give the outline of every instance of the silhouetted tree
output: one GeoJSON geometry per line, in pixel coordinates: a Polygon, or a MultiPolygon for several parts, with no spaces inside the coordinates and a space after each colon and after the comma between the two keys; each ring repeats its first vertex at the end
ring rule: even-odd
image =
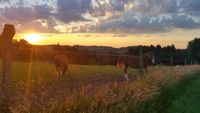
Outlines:
{"type": "Polygon", "coordinates": [[[195,39],[189,42],[187,48],[188,54],[190,59],[193,60],[198,60],[199,63],[200,61],[200,38],[195,38],[195,39]]]}
{"type": "Polygon", "coordinates": [[[15,47],[22,48],[26,48],[31,46],[31,44],[27,43],[29,42],[23,39],[19,39],[21,40],[14,40],[13,43],[15,47]]]}

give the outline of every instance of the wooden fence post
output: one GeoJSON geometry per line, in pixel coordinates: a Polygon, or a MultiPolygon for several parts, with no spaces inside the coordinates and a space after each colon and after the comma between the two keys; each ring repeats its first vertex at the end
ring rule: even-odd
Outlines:
{"type": "Polygon", "coordinates": [[[143,47],[141,46],[139,46],[139,66],[140,70],[139,68],[140,74],[142,77],[144,73],[143,70],[143,47]]]}
{"type": "Polygon", "coordinates": [[[170,60],[170,66],[173,66],[173,57],[171,57],[170,60]]]}
{"type": "Polygon", "coordinates": [[[199,64],[198,63],[198,60],[195,60],[195,65],[199,64]]]}
{"type": "Polygon", "coordinates": [[[11,62],[12,64],[11,58],[12,44],[12,40],[15,34],[15,29],[14,25],[6,24],[5,23],[4,28],[2,34],[0,36],[0,46],[2,58],[2,65],[3,63],[2,68],[2,91],[5,92],[6,92],[5,89],[6,91],[8,86],[9,87],[11,80],[11,62]]]}
{"type": "Polygon", "coordinates": [[[171,55],[170,62],[170,70],[172,73],[173,65],[173,57],[171,55]]]}
{"type": "Polygon", "coordinates": [[[185,58],[184,60],[184,64],[186,67],[187,63],[187,58],[185,58]]]}

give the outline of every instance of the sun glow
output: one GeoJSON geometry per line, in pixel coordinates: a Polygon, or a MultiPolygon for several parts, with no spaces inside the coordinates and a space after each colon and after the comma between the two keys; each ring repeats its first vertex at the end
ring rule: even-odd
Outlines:
{"type": "Polygon", "coordinates": [[[41,35],[37,34],[28,34],[24,36],[24,39],[30,43],[33,44],[39,44],[41,37],[41,35]]]}

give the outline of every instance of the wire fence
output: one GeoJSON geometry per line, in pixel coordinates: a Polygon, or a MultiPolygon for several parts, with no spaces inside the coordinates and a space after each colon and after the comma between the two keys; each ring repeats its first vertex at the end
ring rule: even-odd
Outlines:
{"type": "MultiPolygon", "coordinates": [[[[18,50],[22,50],[32,52],[40,52],[51,53],[56,55],[57,54],[64,54],[68,55],[66,54],[81,55],[90,56],[94,56],[99,57],[97,56],[108,57],[139,57],[139,54],[138,56],[130,54],[114,53],[115,54],[110,53],[104,54],[93,52],[90,53],[86,52],[76,51],[75,53],[75,51],[59,50],[54,50],[52,47],[50,50],[46,50],[38,48],[20,48],[16,47],[13,49],[18,50]]],[[[161,58],[155,57],[155,60],[158,62],[169,62],[169,65],[172,59],[174,63],[175,62],[184,62],[184,63],[188,61],[184,61],[187,59],[186,58],[178,59],[176,58],[175,60],[173,57],[167,58],[161,58]]]]}
{"type": "Polygon", "coordinates": [[[128,54],[130,55],[126,54],[128,55],[122,54],[114,54],[116,55],[108,54],[102,54],[93,52],[93,53],[82,52],[78,51],[77,52],[73,51],[61,50],[52,50],[54,49],[50,50],[44,50],[36,48],[13,48],[16,50],[24,50],[32,52],[38,52],[36,51],[41,52],[45,52],[57,54],[76,54],[81,55],[96,56],[100,56],[115,57],[124,56],[133,57],[138,57],[135,55],[128,54]]]}

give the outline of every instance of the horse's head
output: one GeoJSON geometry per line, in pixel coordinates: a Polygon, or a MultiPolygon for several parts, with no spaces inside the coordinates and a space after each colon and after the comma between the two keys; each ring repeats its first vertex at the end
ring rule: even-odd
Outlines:
{"type": "Polygon", "coordinates": [[[154,56],[153,52],[148,52],[150,53],[145,53],[144,56],[144,58],[148,60],[150,64],[150,65],[154,65],[155,63],[155,54],[154,56]]]}

